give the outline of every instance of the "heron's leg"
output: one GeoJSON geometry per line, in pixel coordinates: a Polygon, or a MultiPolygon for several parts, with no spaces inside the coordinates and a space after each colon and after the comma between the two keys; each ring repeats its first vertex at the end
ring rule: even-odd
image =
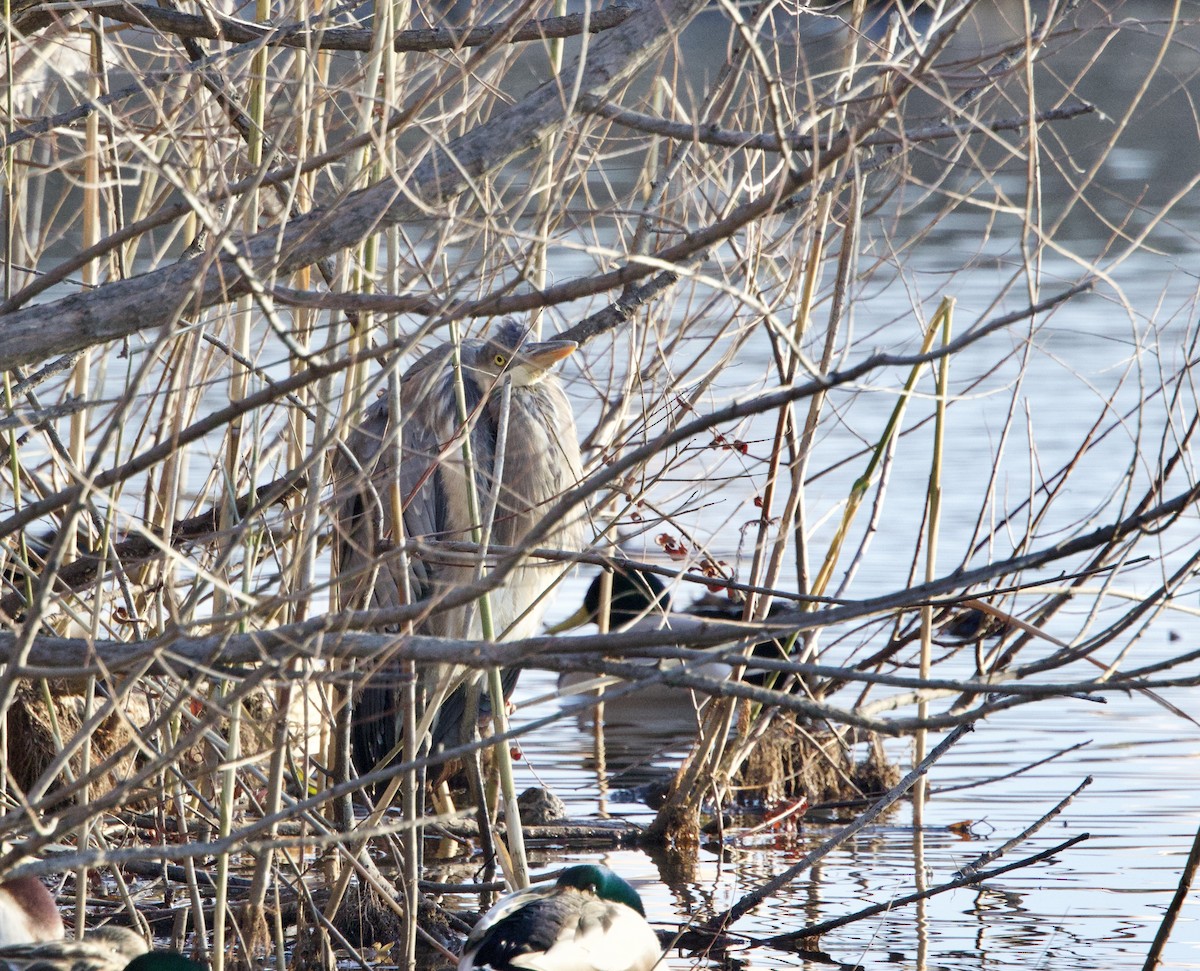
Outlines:
{"type": "Polygon", "coordinates": [[[431,793],[431,799],[435,813],[439,815],[446,815],[453,814],[456,810],[448,780],[442,779],[436,783],[431,793]]]}
{"type": "Polygon", "coordinates": [[[478,728],[482,685],[477,672],[472,672],[460,690],[465,694],[458,729],[462,741],[472,745],[470,753],[464,760],[470,798],[475,806],[482,855],[486,866],[490,866],[494,860],[496,850],[493,833],[491,813],[482,771],[480,739],[478,728]]]}
{"type": "MultiPolygon", "coordinates": [[[[351,689],[339,687],[333,687],[334,729],[330,739],[333,775],[333,783],[337,785],[348,781],[352,773],[352,718],[351,689]]],[[[334,802],[334,821],[340,832],[350,832],[354,824],[353,795],[348,791],[334,802]]]]}

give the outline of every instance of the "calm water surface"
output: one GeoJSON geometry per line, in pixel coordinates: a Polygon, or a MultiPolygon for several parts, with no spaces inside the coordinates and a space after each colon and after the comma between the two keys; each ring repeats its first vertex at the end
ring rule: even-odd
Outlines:
{"type": "MultiPolygon", "coordinates": [[[[1140,968],[1200,823],[1200,729],[1144,697],[1111,695],[1105,705],[1073,700],[1044,702],[989,718],[947,755],[931,774],[933,789],[989,780],[1083,741],[1089,745],[1015,778],[933,796],[925,814],[924,863],[929,884],[947,881],[959,867],[1027,827],[1089,775],[1095,780],[1064,813],[1003,860],[1011,862],[1084,832],[1092,838],[1051,860],[1006,875],[980,888],[963,889],[831,932],[821,942],[829,961],[842,966],[953,968],[1140,968]],[[949,827],[973,819],[969,838],[949,827]]],[[[1200,32],[1191,30],[1168,53],[1169,71],[1108,156],[1094,210],[1076,209],[1056,239],[1074,253],[1112,268],[1111,282],[1058,310],[1037,334],[1018,399],[1044,475],[1074,453],[1093,420],[1136,407],[1144,391],[1136,368],[1175,370],[1185,360],[1196,314],[1197,199],[1186,192],[1150,237],[1150,247],[1121,260],[1104,253],[1112,233],[1101,218],[1123,218],[1133,207],[1133,224],[1144,225],[1197,174],[1197,127],[1189,97],[1200,93],[1200,32]]],[[[914,305],[928,317],[944,293],[957,298],[960,329],[1025,301],[1020,286],[996,308],[993,303],[1021,266],[1017,223],[967,205],[873,279],[855,307],[854,333],[888,349],[912,348],[914,305]]],[[[614,729],[608,749],[607,796],[592,768],[592,738],[570,717],[527,738],[521,783],[550,785],[578,816],[607,813],[649,820],[649,811],[620,790],[675,762],[686,747],[687,712],[680,710],[677,736],[658,705],[642,730],[614,729]]],[[[843,847],[734,928],[752,937],[788,930],[914,890],[914,833],[907,803],[843,847]]],[[[943,545],[945,569],[969,557],[968,542],[979,513],[979,489],[995,467],[997,442],[1020,362],[1024,331],[986,341],[954,361],[964,396],[953,408],[943,545]]],[[[640,884],[651,920],[663,927],[725,907],[837,830],[833,824],[806,824],[798,836],[773,835],[727,845],[724,859],[704,848],[693,873],[681,881],[639,852],[620,851],[603,859],[640,884]]],[[[1165,16],[1169,3],[1111,5],[1148,25],[1119,35],[1078,90],[1105,113],[1060,129],[1082,167],[1111,135],[1155,51],[1153,19],[1165,16]]],[[[850,595],[864,596],[904,587],[928,469],[928,452],[910,457],[900,450],[881,531],[850,595]]],[[[1072,481],[1070,499],[1056,509],[1042,536],[1097,508],[1110,508],[1125,465],[1152,461],[1168,412],[1158,401],[1147,408],[1146,428],[1123,427],[1072,481]]],[[[840,454],[852,434],[870,442],[895,401],[890,394],[845,396],[842,424],[829,430],[829,455],[840,454]]],[[[1141,664],[1195,647],[1200,628],[1190,611],[1160,621],[1136,644],[1126,664],[1141,664]]],[[[926,224],[931,203],[901,191],[901,213],[885,212],[866,230],[867,248],[882,256],[888,238],[926,224]]],[[[1165,954],[1167,967],[1200,967],[1200,897],[1185,906],[1165,954]]],[[[1000,468],[1001,509],[1028,491],[1031,447],[1023,441],[1010,444],[1000,468]]],[[[752,345],[713,398],[762,382],[769,351],[752,345]]],[[[747,517],[734,496],[696,516],[693,525],[724,521],[725,552],[737,552],[737,525],[747,517]]],[[[861,462],[816,479],[807,497],[814,509],[838,502],[861,462]]],[[[1080,278],[1081,262],[1048,253],[1041,277],[1044,294],[1080,278]]],[[[735,955],[753,967],[815,967],[825,963],[764,948],[735,955]]],[[[1048,165],[1043,195],[1049,218],[1065,190],[1064,180],[1048,165]]],[[[1130,592],[1151,590],[1155,573],[1134,571],[1116,584],[1130,592]]],[[[549,675],[525,679],[520,697],[533,698],[554,690],[549,675]]],[[[1064,78],[1084,69],[1083,47],[1055,63],[1064,78]]],[[[1193,690],[1163,693],[1186,713],[1200,715],[1193,690]]],[[[560,598],[558,612],[581,597],[586,578],[575,578],[560,598]]],[[[897,740],[888,751],[907,767],[910,744],[897,740]]],[[[1051,625],[1071,637],[1079,612],[1051,625]]],[[[1002,538],[996,538],[995,557],[1009,555],[1002,538]]],[[[1191,551],[1162,551],[1169,562],[1191,551]]],[[[1020,200],[1020,179],[1007,187],[1020,200]]],[[[1200,4],[1183,5],[1194,19],[1200,4]]]]}
{"type": "MultiPolygon", "coordinates": [[[[1020,832],[1090,775],[1095,780],[1062,815],[1004,860],[1015,860],[1084,832],[1092,837],[1054,860],[831,932],[821,942],[827,962],[763,948],[732,955],[752,967],[887,966],[978,971],[987,968],[1138,969],[1173,892],[1200,819],[1200,729],[1143,696],[1112,695],[1105,706],[1076,700],[1042,702],[995,716],[977,726],[931,773],[933,790],[989,780],[1083,741],[1089,745],[1015,778],[934,795],[926,809],[922,862],[930,885],[949,880],[963,864],[1020,832]],[[970,819],[970,837],[949,828],[970,819]]],[[[1162,77],[1118,137],[1101,170],[1101,181],[1058,227],[1039,271],[1043,295],[1074,283],[1094,260],[1107,282],[1040,322],[1036,334],[1014,327],[955,356],[940,570],[1009,556],[1014,538],[1002,530],[990,546],[973,553],[982,490],[996,472],[994,521],[1028,494],[1030,479],[1050,474],[1074,454],[1096,420],[1134,412],[1147,392],[1187,361],[1196,321],[1200,212],[1189,186],[1200,170],[1196,99],[1200,94],[1200,30],[1191,29],[1169,48],[1162,77]],[[1145,246],[1127,255],[1114,225],[1137,234],[1153,224],[1145,246]],[[998,459],[999,439],[1009,407],[1016,408],[1018,433],[998,459]]],[[[912,351],[919,327],[946,294],[955,297],[957,330],[1025,304],[1019,214],[995,212],[997,190],[1022,202],[1025,167],[1009,165],[985,192],[964,172],[957,188],[976,196],[910,246],[944,198],[904,185],[863,226],[863,265],[881,263],[854,299],[852,361],[873,349],[912,351]]],[[[687,749],[688,711],[655,709],[607,732],[607,774],[593,769],[593,739],[572,714],[524,739],[519,783],[553,787],[576,817],[608,813],[648,822],[650,812],[625,791],[671,769],[687,749]]],[[[1074,91],[1102,112],[1055,128],[1070,153],[1048,138],[1041,196],[1050,226],[1073,178],[1104,150],[1157,52],[1156,23],[1172,5],[1148,1],[1111,5],[1124,27],[1062,51],[1038,79],[1043,103],[1055,103],[1070,78],[1085,75],[1074,91]]],[[[908,807],[898,810],[839,849],[733,929],[752,938],[785,931],[912,892],[917,850],[908,807]]],[[[774,834],[702,850],[692,873],[665,872],[640,851],[607,853],[603,860],[640,885],[651,921],[665,928],[724,908],[838,830],[835,824],[808,822],[797,835],[774,834]]],[[[1093,515],[1100,524],[1116,518],[1124,469],[1145,481],[1172,413],[1158,396],[1145,404],[1142,422],[1118,423],[1101,448],[1083,459],[1065,497],[1039,528],[1039,546],[1093,515]]],[[[805,498],[815,522],[812,549],[824,550],[839,505],[867,459],[839,460],[875,441],[895,402],[895,375],[883,375],[880,393],[834,392],[805,498]]],[[[929,465],[927,428],[916,431],[895,459],[881,528],[848,596],[863,597],[906,587],[929,465]]],[[[753,517],[750,494],[730,488],[679,519],[734,562],[742,524],[753,517]]],[[[1183,609],[1158,622],[1132,648],[1126,667],[1181,653],[1200,641],[1195,584],[1178,599],[1183,609]]],[[[712,405],[766,386],[770,349],[752,342],[711,392],[712,405]]],[[[1200,968],[1200,898],[1187,903],[1166,950],[1167,967],[1200,968]]],[[[522,680],[518,721],[555,711],[558,702],[527,703],[555,691],[552,677],[533,673],[522,680]]],[[[984,7],[975,29],[983,36],[1004,36],[1021,4],[998,0],[984,7]]],[[[1117,592],[1146,593],[1162,578],[1151,565],[1119,575],[1117,592]]],[[[809,18],[798,32],[813,59],[831,39],[829,21],[809,18]]],[[[725,43],[693,32],[691,54],[701,75],[725,43]]],[[[591,258],[564,249],[553,264],[559,279],[595,269],[591,258]]],[[[588,429],[596,395],[578,371],[568,375],[588,429]]],[[[1065,638],[1079,636],[1082,606],[1053,620],[1050,632],[1065,638]]],[[[567,582],[551,621],[580,601],[587,576],[567,582]]],[[[710,481],[742,475],[743,467],[713,453],[710,481]]],[[[737,430],[759,454],[773,418],[737,430]]],[[[1192,552],[1196,516],[1189,512],[1193,538],[1160,552],[1168,566],[1192,552]]],[[[1183,711],[1200,717],[1194,690],[1163,693],[1183,711]]],[[[582,363],[603,373],[611,348],[588,347],[582,363]]],[[[915,176],[931,180],[944,163],[932,154],[915,176]]],[[[853,645],[829,639],[829,660],[844,660],[853,645]]],[[[907,767],[909,742],[889,742],[892,757],[907,767]]],[[[692,483],[679,482],[676,504],[687,507],[692,483]]],[[[962,656],[946,674],[967,674],[971,658],[962,656]]],[[[1097,19],[1103,8],[1084,0],[1081,16],[1097,19]]],[[[1196,412],[1191,392],[1177,408],[1185,417],[1196,412]]],[[[1184,15],[1200,22],[1200,2],[1187,2],[1184,15]]],[[[781,25],[781,45],[798,35],[781,25]]]]}

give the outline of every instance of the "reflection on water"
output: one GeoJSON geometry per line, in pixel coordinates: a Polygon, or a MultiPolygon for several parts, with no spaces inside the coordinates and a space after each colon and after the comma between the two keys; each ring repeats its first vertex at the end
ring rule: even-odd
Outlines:
{"type": "MultiPolygon", "coordinates": [[[[1095,969],[1139,966],[1179,872],[1197,819],[1194,791],[1196,750],[1149,701],[1121,700],[1121,718],[1083,704],[1071,719],[1048,728],[1036,705],[1026,715],[1009,712],[983,725],[935,770],[933,787],[987,780],[1085,739],[1094,744],[1022,776],[977,788],[935,795],[927,809],[923,853],[931,885],[951,879],[959,867],[1025,828],[1090,773],[1096,780],[1064,814],[1004,860],[1020,859],[1084,831],[1094,837],[1057,858],[1004,876],[980,888],[959,889],[926,902],[929,968],[976,969],[982,966],[1095,969]],[[974,819],[977,838],[965,839],[949,826],[974,819]]],[[[906,806],[885,824],[870,828],[799,878],[789,891],[740,922],[733,931],[756,939],[785,932],[912,892],[913,834],[906,806]]],[[[676,873],[631,850],[616,854],[616,865],[639,884],[652,920],[666,926],[689,915],[701,917],[730,906],[739,896],[792,863],[838,830],[836,825],[807,825],[798,833],[777,833],[746,844],[729,840],[721,860],[711,848],[702,849],[693,877],[681,884],[676,873]]],[[[536,775],[568,801],[572,815],[585,816],[600,812],[590,719],[583,717],[530,737],[525,749],[537,753],[536,775]]],[[[911,962],[921,942],[911,906],[827,933],[820,945],[835,965],[874,967],[911,962]]],[[[624,774],[672,765],[680,754],[680,734],[639,731],[635,720],[618,722],[612,735],[605,733],[610,787],[604,809],[625,816],[649,816],[615,781],[624,774]]],[[[757,950],[743,955],[755,967],[805,967],[821,965],[799,955],[757,950]]],[[[1186,964],[1198,950],[1194,923],[1178,926],[1170,951],[1186,964]]],[[[893,754],[903,758],[905,745],[897,743],[893,754]]]]}
{"type": "MultiPolygon", "coordinates": [[[[1185,190],[1196,177],[1199,30],[1188,28],[1166,52],[1166,70],[1138,110],[1117,127],[1157,53],[1166,3],[1082,3],[1080,16],[1095,23],[1113,13],[1127,28],[1101,32],[1036,69],[1039,101],[1049,105],[1070,96],[1095,102],[1102,111],[1057,127],[1039,144],[1037,199],[1027,200],[1030,153],[1019,146],[995,177],[979,183],[976,164],[954,167],[936,150],[918,156],[914,173],[863,225],[863,263],[879,263],[853,304],[855,338],[886,349],[909,347],[916,320],[946,294],[955,296],[965,326],[1028,301],[1023,249],[1036,229],[1053,236],[1039,266],[1039,287],[1066,285],[1103,259],[1104,287],[1061,308],[1036,331],[999,335],[956,358],[955,369],[969,375],[952,410],[943,527],[946,559],[972,559],[980,496],[995,474],[997,492],[1018,494],[1069,460],[1099,414],[1133,414],[1144,389],[1136,368],[1175,370],[1194,324],[1200,195],[1185,190]],[[995,458],[1011,395],[1018,390],[1031,441],[995,458]],[[1066,212],[1079,174],[1101,160],[1099,186],[1066,212]],[[951,193],[962,193],[963,204],[925,230],[951,193]],[[1148,245],[1124,255],[1130,239],[1149,229],[1148,245]],[[1038,207],[1039,226],[1026,225],[1026,203],[1038,207]]],[[[1095,781],[1060,815],[1005,859],[1030,855],[1084,831],[1092,838],[1054,859],[1009,873],[980,888],[961,889],[828,932],[819,943],[825,957],[748,948],[730,954],[752,968],[790,967],[1115,969],[1140,967],[1199,823],[1197,728],[1142,695],[1111,697],[1105,706],[1069,699],[1007,711],[982,724],[935,768],[919,859],[907,805],[836,850],[732,929],[750,939],[784,933],[912,892],[916,867],[931,886],[951,879],[962,866],[1023,830],[1090,774],[1095,781]],[[1080,742],[1092,743],[1025,774],[989,782],[1080,742]],[[951,827],[971,820],[971,839],[951,827]]],[[[682,760],[695,727],[696,709],[678,691],[674,699],[642,693],[592,710],[584,699],[562,704],[563,717],[524,738],[519,785],[548,784],[578,817],[608,814],[646,821],[649,789],[682,760]]],[[[664,927],[719,912],[837,832],[837,822],[807,821],[803,827],[702,848],[696,860],[630,850],[605,852],[600,859],[639,885],[651,920],[664,927]]],[[[1093,509],[1117,506],[1123,495],[1114,486],[1126,465],[1153,466],[1171,408],[1156,400],[1142,422],[1116,422],[1115,447],[1082,458],[1068,500],[1045,527],[1070,529],[1093,509]]],[[[927,456],[900,454],[893,461],[888,505],[871,557],[858,574],[854,595],[890,591],[905,584],[928,473],[927,456]]],[[[829,428],[822,431],[805,500],[815,509],[837,508],[862,465],[822,465],[823,444],[853,442],[863,455],[895,403],[893,394],[834,393],[829,428]]],[[[796,20],[782,4],[772,28],[780,50],[812,67],[833,54],[839,32],[829,16],[796,20]]],[[[731,560],[742,549],[749,497],[713,492],[713,502],[688,520],[731,560]]],[[[758,387],[773,358],[770,346],[749,343],[712,389],[728,397],[758,387]]],[[[994,44],[1021,32],[1026,5],[993,0],[979,5],[976,34],[994,44]]],[[[1200,912],[1192,902],[1174,932],[1165,958],[1174,967],[1200,967],[1200,912]]],[[[561,246],[551,260],[561,278],[595,271],[592,252],[561,246]]],[[[690,37],[698,68],[724,56],[725,32],[690,37]]],[[[1167,631],[1153,631],[1134,647],[1139,664],[1171,655],[1167,631]]],[[[525,676],[517,702],[558,693],[552,676],[525,676]]],[[[749,460],[759,458],[775,416],[748,425],[749,460]]],[[[1200,638],[1195,617],[1180,615],[1170,626],[1186,643],[1200,638]]],[[[516,720],[540,718],[561,705],[556,699],[523,708],[516,720]]],[[[578,377],[575,392],[595,419],[595,390],[578,377]]],[[[823,647],[836,662],[860,645],[831,639],[823,647]]],[[[585,582],[576,577],[560,595],[560,604],[580,602],[585,582]]],[[[1164,693],[1194,715],[1194,690],[1164,693]]],[[[612,348],[588,348],[601,372],[608,370],[612,348]]],[[[966,651],[947,666],[949,676],[972,670],[966,651]]],[[[582,853],[535,861],[546,866],[593,857],[582,853]]],[[[894,740],[889,753],[907,765],[908,743],[894,740]]],[[[469,879],[472,866],[445,869],[446,879],[469,879]]],[[[617,183],[624,175],[616,162],[603,175],[617,183]]],[[[1167,566],[1191,551],[1166,550],[1167,566]]],[[[1000,150],[983,138],[980,151],[1000,150]]]]}
{"type": "MultiPolygon", "coordinates": [[[[1091,838],[1052,859],[1006,874],[981,887],[958,890],[826,933],[818,956],[763,949],[735,950],[728,959],[752,967],[918,967],[975,971],[983,968],[1110,969],[1140,967],[1173,891],[1200,818],[1197,728],[1144,696],[1110,697],[1104,706],[1071,699],[1033,705],[991,717],[935,768],[921,851],[928,886],[951,880],[961,866],[1024,830],[1089,775],[1095,780],[1068,808],[1004,858],[1009,863],[1086,832],[1091,838]],[[1091,743],[1021,775],[990,781],[1082,742],[1091,743]],[[969,839],[950,827],[970,821],[969,839]]],[[[1025,367],[1020,403],[1036,426],[1037,460],[1051,469],[1077,449],[1081,430],[1110,404],[1119,414],[1141,404],[1139,383],[1120,380],[1153,321],[1150,343],[1166,369],[1177,366],[1196,306],[1195,236],[1200,196],[1181,192],[1196,175],[1195,65],[1200,31],[1189,27],[1167,51],[1168,71],[1125,125],[1101,168],[1101,189],[1056,221],[1075,175],[1101,156],[1158,51],[1160,26],[1098,33],[1094,42],[1058,54],[1040,82],[1046,100],[1067,92],[1099,105],[1101,112],[1055,130],[1065,141],[1044,143],[1057,160],[1041,171],[1041,204],[1067,254],[1045,253],[1044,284],[1075,280],[1107,248],[1112,275],[1096,295],[1066,304],[1036,336],[1039,353],[1025,361],[1020,337],[971,351],[956,365],[988,376],[955,406],[944,524],[949,545],[974,532],[979,488],[994,472],[995,439],[1020,368],[1025,367]],[[1152,231],[1150,247],[1118,257],[1113,226],[1132,215],[1130,233],[1148,224],[1177,195],[1171,214],[1152,231]]],[[[885,345],[912,337],[899,324],[951,291],[964,321],[987,316],[1021,264],[1020,219],[998,219],[991,203],[1000,197],[1019,204],[1026,191],[1026,162],[1020,157],[986,186],[967,186],[986,205],[964,205],[874,277],[855,308],[855,326],[885,345]]],[[[601,750],[590,708],[527,739],[538,764],[521,769],[556,789],[577,817],[609,812],[646,820],[645,788],[682,759],[695,717],[692,707],[633,699],[604,708],[601,750]]],[[[909,806],[902,804],[891,818],[852,839],[732,929],[751,939],[782,933],[912,892],[915,848],[909,806]]],[[[605,860],[639,884],[651,920],[664,927],[720,911],[837,832],[838,825],[808,822],[800,829],[704,849],[685,879],[676,864],[633,851],[610,854],[605,860]]],[[[865,235],[885,263],[896,240],[923,230],[942,198],[908,187],[865,235]]],[[[857,593],[890,591],[902,582],[914,542],[883,523],[874,556],[859,576],[857,593]]],[[[876,427],[894,403],[887,395],[849,395],[838,403],[839,435],[876,427]]],[[[894,467],[888,519],[901,524],[919,519],[896,509],[923,497],[927,464],[906,465],[902,455],[894,467]]],[[[1200,909],[1187,905],[1165,953],[1167,967],[1200,967],[1200,909]]],[[[1112,501],[1111,453],[1084,459],[1096,469],[1073,483],[1076,512],[1112,501]]],[[[1166,9],[1150,3],[1081,5],[1083,18],[1156,22],[1166,9]]],[[[771,349],[754,343],[723,377],[730,395],[763,371],[771,349]]],[[[996,1],[982,6],[981,25],[993,40],[1020,24],[1023,5],[996,1]]],[[[837,502],[857,468],[815,478],[810,494],[815,506],[837,502]]],[[[1136,645],[1138,664],[1177,653],[1165,628],[1136,645]]],[[[830,43],[829,21],[818,20],[811,31],[775,25],[788,42],[830,43]]],[[[1192,615],[1172,618],[1171,636],[1200,637],[1192,615]]],[[[525,698],[554,689],[546,676],[523,682],[525,698]]],[[[736,551],[740,518],[734,514],[719,541],[736,551]]],[[[1164,692],[1169,701],[1196,715],[1187,689],[1164,692]]],[[[1128,428],[1116,451],[1138,455],[1143,445],[1128,428]]],[[[575,578],[559,603],[579,603],[585,582],[575,578]]],[[[908,743],[893,740],[889,753],[907,765],[908,743]]],[[[1029,458],[1018,449],[1011,472],[1018,481],[1029,458]]],[[[936,172],[944,161],[932,152],[921,164],[936,172]]],[[[671,957],[671,967],[690,967],[690,961],[671,957]]],[[[796,46],[810,60],[821,53],[796,46]]]]}

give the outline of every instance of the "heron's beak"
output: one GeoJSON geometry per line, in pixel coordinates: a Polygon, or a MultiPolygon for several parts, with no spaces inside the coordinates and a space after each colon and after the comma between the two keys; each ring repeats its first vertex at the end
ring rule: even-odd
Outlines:
{"type": "Polygon", "coordinates": [[[571,616],[557,624],[546,628],[546,634],[559,634],[580,627],[589,622],[593,619],[586,606],[582,605],[571,616]]]}
{"type": "Polygon", "coordinates": [[[546,370],[556,363],[571,355],[579,346],[576,341],[564,340],[552,340],[526,345],[521,351],[521,356],[527,364],[546,370]]]}

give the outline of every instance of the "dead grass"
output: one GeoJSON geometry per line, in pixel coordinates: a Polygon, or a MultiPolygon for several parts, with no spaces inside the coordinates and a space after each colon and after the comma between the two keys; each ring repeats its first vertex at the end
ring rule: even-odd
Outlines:
{"type": "Polygon", "coordinates": [[[770,727],[758,741],[732,782],[732,788],[739,802],[769,804],[807,797],[810,804],[855,800],[886,792],[900,780],[900,768],[888,759],[883,746],[876,736],[857,746],[846,743],[847,732],[816,732],[801,725],[795,717],[774,718],[770,727]],[[867,754],[856,760],[855,752],[864,748],[867,754]]]}

